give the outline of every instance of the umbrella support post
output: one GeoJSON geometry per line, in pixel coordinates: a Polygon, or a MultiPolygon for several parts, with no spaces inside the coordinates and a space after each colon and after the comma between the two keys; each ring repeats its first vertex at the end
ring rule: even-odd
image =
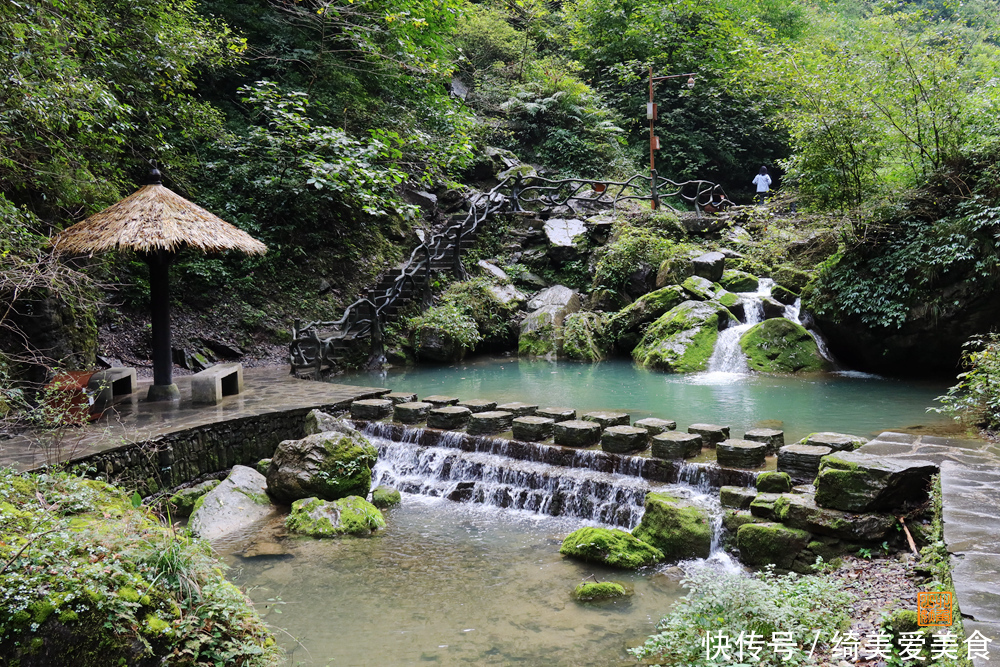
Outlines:
{"type": "Polygon", "coordinates": [[[177,385],[173,383],[172,374],[173,361],[172,356],[169,305],[169,281],[168,268],[174,257],[173,253],[162,251],[149,252],[143,257],[150,269],[152,351],[154,381],[147,394],[147,401],[167,401],[180,399],[180,393],[177,385]]]}

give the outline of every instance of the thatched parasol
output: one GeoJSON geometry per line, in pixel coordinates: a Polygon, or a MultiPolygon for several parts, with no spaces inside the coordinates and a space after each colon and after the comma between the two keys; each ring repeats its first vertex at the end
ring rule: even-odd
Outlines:
{"type": "Polygon", "coordinates": [[[149,391],[148,400],[168,400],[180,396],[172,380],[172,360],[170,334],[168,268],[179,250],[187,246],[207,253],[237,249],[248,254],[264,254],[267,247],[241,230],[169,190],[162,185],[160,171],[153,169],[150,175],[150,182],[125,199],[57,234],[52,240],[53,248],[60,253],[89,254],[114,250],[127,250],[137,252],[150,268],[154,382],[149,391]]]}

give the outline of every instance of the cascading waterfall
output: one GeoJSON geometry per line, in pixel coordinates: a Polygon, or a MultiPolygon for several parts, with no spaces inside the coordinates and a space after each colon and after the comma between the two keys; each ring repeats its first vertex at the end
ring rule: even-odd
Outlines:
{"type": "Polygon", "coordinates": [[[737,293],[744,305],[744,323],[736,326],[731,326],[720,332],[712,354],[709,360],[707,369],[708,373],[745,374],[749,372],[745,356],[739,344],[740,337],[750,328],[764,319],[763,298],[770,297],[774,281],[770,279],[760,279],[757,292],[737,293]]]}
{"type": "Polygon", "coordinates": [[[823,337],[806,322],[802,320],[801,299],[797,298],[792,305],[786,305],[784,313],[784,317],[795,323],[803,326],[812,337],[816,343],[819,352],[822,357],[831,363],[837,364],[832,354],[829,350],[823,337]]]}

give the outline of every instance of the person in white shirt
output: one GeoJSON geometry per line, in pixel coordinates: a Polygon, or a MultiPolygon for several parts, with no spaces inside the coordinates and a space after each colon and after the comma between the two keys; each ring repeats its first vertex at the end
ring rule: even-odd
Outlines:
{"type": "Polygon", "coordinates": [[[759,172],[754,178],[752,182],[756,185],[757,189],[756,201],[763,204],[768,196],[772,180],[768,174],[766,166],[762,166],[759,172]]]}

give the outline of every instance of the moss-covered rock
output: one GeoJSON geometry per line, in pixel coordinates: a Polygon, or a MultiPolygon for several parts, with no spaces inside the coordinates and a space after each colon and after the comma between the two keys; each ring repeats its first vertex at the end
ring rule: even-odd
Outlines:
{"type": "Polygon", "coordinates": [[[726,509],[723,513],[723,518],[722,523],[724,528],[731,533],[735,534],[741,526],[750,523],[762,523],[766,521],[761,518],[753,516],[748,510],[726,509]]]}
{"type": "Polygon", "coordinates": [[[646,496],[644,514],[639,524],[632,532],[633,536],[661,550],[666,561],[674,561],[695,558],[707,558],[710,554],[712,534],[711,520],[705,510],[668,495],[651,492],[646,496]]]}
{"type": "Polygon", "coordinates": [[[803,529],[817,534],[826,535],[852,541],[879,542],[888,537],[896,528],[897,521],[894,515],[882,513],[865,513],[861,514],[849,513],[817,506],[813,495],[785,493],[774,502],[773,509],[775,518],[789,526],[803,529]]]}
{"type": "Polygon", "coordinates": [[[800,295],[781,285],[775,285],[771,291],[772,298],[785,305],[793,305],[800,295]]]}
{"type": "Polygon", "coordinates": [[[801,294],[812,278],[812,274],[789,266],[782,266],[773,272],[773,278],[779,285],[787,287],[791,291],[797,294],[801,294]]]}
{"type": "Polygon", "coordinates": [[[681,286],[692,300],[706,301],[715,298],[718,291],[722,289],[720,285],[700,276],[692,276],[682,281],[681,286]]]}
{"type": "Polygon", "coordinates": [[[188,516],[193,512],[196,501],[220,484],[220,480],[212,479],[187,488],[182,489],[170,496],[167,502],[172,516],[177,517],[183,517],[188,516]]]}
{"type": "Polygon", "coordinates": [[[694,274],[694,267],[690,257],[686,256],[675,256],[663,260],[658,269],[655,284],[657,288],[681,283],[694,274]]]}
{"type": "Polygon", "coordinates": [[[726,308],[718,304],[709,302],[685,301],[662,316],[649,326],[631,356],[643,366],[671,372],[693,372],[705,370],[714,348],[719,330],[736,321],[726,308]]]}
{"type": "Polygon", "coordinates": [[[557,353],[558,341],[556,337],[557,329],[553,324],[544,324],[535,329],[524,331],[520,334],[518,341],[518,356],[545,356],[557,353]]]}
{"type": "Polygon", "coordinates": [[[559,356],[571,359],[592,362],[602,360],[606,355],[605,331],[607,318],[603,313],[587,312],[578,312],[569,315],[565,318],[563,326],[561,348],[559,356]]]}
{"type": "Polygon", "coordinates": [[[797,556],[809,543],[811,536],[807,531],[788,527],[778,523],[746,523],[738,529],[736,543],[740,553],[740,561],[753,567],[761,567],[771,564],[783,570],[790,570],[797,556]]]}
{"type": "Polygon", "coordinates": [[[365,437],[349,426],[343,424],[341,433],[334,431],[310,435],[300,440],[282,441],[276,450],[267,473],[267,490],[276,500],[286,502],[314,496],[322,499],[331,500],[353,495],[367,496],[371,483],[371,470],[377,458],[377,450],[365,437]]]}
{"type": "Polygon", "coordinates": [[[633,569],[662,562],[664,556],[660,550],[622,530],[593,527],[585,527],[575,531],[566,537],[560,549],[561,554],[586,561],[600,563],[613,567],[633,569]]]}
{"type": "Polygon", "coordinates": [[[720,504],[724,507],[729,507],[739,509],[748,509],[757,494],[757,490],[748,487],[728,486],[724,486],[720,488],[720,504]]]}
{"type": "Polygon", "coordinates": [[[385,485],[381,485],[372,490],[372,504],[379,509],[389,508],[401,504],[401,495],[399,491],[391,487],[385,485]]]}
{"type": "Polygon", "coordinates": [[[816,482],[816,502],[819,506],[851,512],[893,511],[908,504],[915,506],[928,500],[932,479],[939,469],[931,461],[894,459],[863,454],[857,451],[841,451],[829,454],[822,459],[816,482]]]}
{"type": "Polygon", "coordinates": [[[573,593],[574,599],[584,602],[593,602],[629,597],[633,594],[633,589],[618,582],[581,582],[575,589],[573,593]]]}
{"type": "Polygon", "coordinates": [[[313,498],[299,499],[292,504],[291,512],[285,522],[286,528],[293,533],[319,538],[336,537],[345,535],[366,536],[385,526],[385,520],[378,508],[361,497],[349,496],[331,502],[313,498]]]}
{"type": "Polygon", "coordinates": [[[732,292],[754,292],[758,289],[759,283],[759,279],[751,274],[739,270],[727,269],[723,273],[720,283],[723,287],[732,292]]]}
{"type": "Polygon", "coordinates": [[[772,472],[761,473],[757,476],[756,483],[756,487],[759,492],[768,493],[787,493],[791,491],[793,484],[790,476],[784,472],[772,472]]]}
{"type": "Polygon", "coordinates": [[[821,355],[814,339],[802,326],[783,318],[772,318],[760,323],[749,329],[740,339],[741,348],[748,358],[748,365],[753,370],[763,372],[785,373],[822,371],[829,369],[829,364],[821,355]]]}
{"type": "Polygon", "coordinates": [[[647,324],[654,321],[687,299],[685,291],[679,285],[671,285],[646,294],[610,318],[606,326],[607,338],[616,349],[629,352],[637,345],[647,324]]]}

